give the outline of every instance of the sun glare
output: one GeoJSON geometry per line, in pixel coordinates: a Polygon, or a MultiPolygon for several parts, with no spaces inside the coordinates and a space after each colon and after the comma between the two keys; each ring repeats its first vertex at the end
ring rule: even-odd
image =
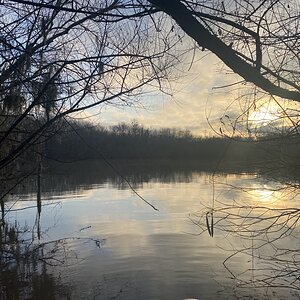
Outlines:
{"type": "Polygon", "coordinates": [[[270,107],[262,106],[252,112],[249,116],[248,121],[252,123],[253,125],[264,126],[268,125],[278,119],[278,113],[275,107],[270,107]]]}
{"type": "Polygon", "coordinates": [[[254,198],[255,200],[259,200],[259,202],[268,202],[275,201],[275,198],[274,191],[267,189],[255,189],[251,194],[254,198]]]}

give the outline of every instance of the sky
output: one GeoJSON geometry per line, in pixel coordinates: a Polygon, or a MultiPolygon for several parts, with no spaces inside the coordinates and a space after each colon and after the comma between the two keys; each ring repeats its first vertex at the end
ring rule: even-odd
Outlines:
{"type": "Polygon", "coordinates": [[[138,104],[130,107],[118,107],[110,105],[104,105],[92,110],[85,111],[82,117],[91,117],[94,123],[100,124],[106,126],[114,125],[123,122],[129,123],[134,120],[146,127],[153,128],[160,128],[162,127],[188,129],[197,135],[209,135],[212,131],[206,119],[208,117],[210,121],[218,120],[224,113],[224,109],[226,102],[223,96],[213,91],[213,87],[229,83],[229,76],[228,78],[219,72],[220,62],[213,54],[202,54],[203,58],[195,62],[190,69],[185,72],[182,77],[172,84],[173,95],[170,97],[157,92],[144,96],[138,104]]]}
{"type": "MultiPolygon", "coordinates": [[[[143,96],[142,98],[136,105],[128,107],[121,107],[109,105],[103,105],[95,109],[83,112],[83,117],[87,117],[95,123],[104,126],[115,125],[122,122],[131,123],[133,120],[148,128],[174,128],[186,130],[190,130],[195,136],[212,136],[221,131],[222,121],[229,116],[230,120],[235,120],[249,105],[253,101],[252,96],[244,97],[239,101],[238,97],[247,90],[244,88],[234,86],[218,89],[218,87],[230,84],[242,80],[236,75],[230,74],[229,70],[224,65],[217,57],[212,54],[205,52],[200,52],[190,69],[182,73],[182,76],[172,84],[173,93],[172,97],[164,95],[158,92],[143,96]]],[[[252,123],[253,127],[261,126],[265,126],[268,121],[274,122],[274,115],[278,110],[277,104],[263,100],[264,104],[259,110],[258,105],[255,112],[251,111],[249,117],[252,123]]]]}

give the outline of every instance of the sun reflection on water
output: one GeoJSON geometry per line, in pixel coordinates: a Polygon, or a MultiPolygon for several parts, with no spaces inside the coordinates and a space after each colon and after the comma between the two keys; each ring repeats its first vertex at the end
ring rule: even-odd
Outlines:
{"type": "Polygon", "coordinates": [[[266,202],[270,203],[271,202],[275,202],[278,200],[276,196],[276,192],[273,190],[266,188],[260,189],[262,188],[257,188],[250,192],[250,194],[253,199],[254,200],[260,202],[266,202]]]}

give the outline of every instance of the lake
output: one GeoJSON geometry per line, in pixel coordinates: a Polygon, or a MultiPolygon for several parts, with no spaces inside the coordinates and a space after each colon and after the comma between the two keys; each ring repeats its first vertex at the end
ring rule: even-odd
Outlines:
{"type": "Polygon", "coordinates": [[[203,165],[162,162],[158,164],[141,162],[122,163],[114,162],[115,173],[110,167],[94,162],[87,166],[68,166],[62,171],[42,177],[42,201],[41,214],[37,214],[34,178],[10,196],[5,204],[7,212],[6,221],[19,229],[18,237],[21,241],[21,251],[35,253],[35,259],[22,258],[11,267],[2,272],[2,299],[22,299],[27,297],[33,299],[239,299],[299,299],[300,282],[299,277],[300,250],[299,237],[300,200],[296,182],[275,179],[256,170],[239,170],[229,167],[219,170],[208,164],[203,165]],[[150,202],[156,210],[142,200],[150,202]],[[4,278],[8,273],[11,279],[4,278]],[[8,289],[18,290],[13,292],[8,289]]]}

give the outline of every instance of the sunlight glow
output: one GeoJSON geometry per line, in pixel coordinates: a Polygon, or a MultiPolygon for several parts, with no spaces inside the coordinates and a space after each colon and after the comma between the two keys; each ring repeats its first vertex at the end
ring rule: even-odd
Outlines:
{"type": "Polygon", "coordinates": [[[257,200],[261,202],[270,202],[276,200],[275,198],[274,191],[269,189],[255,189],[255,190],[251,192],[251,195],[257,200]]]}
{"type": "Polygon", "coordinates": [[[249,116],[248,121],[252,123],[253,125],[264,126],[268,125],[278,119],[278,112],[276,108],[272,106],[272,107],[261,106],[252,112],[249,116]]]}

